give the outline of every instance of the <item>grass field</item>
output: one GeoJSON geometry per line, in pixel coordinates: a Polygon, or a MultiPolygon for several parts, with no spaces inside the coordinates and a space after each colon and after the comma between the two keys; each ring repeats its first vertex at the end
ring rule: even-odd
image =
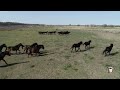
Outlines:
{"type": "MultiPolygon", "coordinates": [[[[40,35],[39,36],[38,31],[52,31],[56,30],[57,27],[42,27],[38,26],[34,27],[35,26],[27,28],[22,28],[15,30],[0,30],[0,45],[4,43],[8,46],[10,46],[15,45],[19,43],[23,43],[23,45],[30,44],[36,42],[39,44],[43,44],[45,47],[44,54],[38,57],[29,57],[25,54],[19,55],[6,56],[5,59],[10,65],[11,66],[6,66],[4,62],[0,60],[0,79],[120,79],[120,28],[100,28],[70,27],[58,27],[58,31],[62,31],[67,30],[71,32],[70,35],[66,35],[62,36],[55,34],[57,35],[40,35]],[[75,52],[71,53],[71,49],[70,49],[73,43],[77,43],[77,42],[81,41],[85,42],[91,39],[92,40],[91,47],[93,47],[89,50],[82,52],[75,52]],[[105,57],[102,53],[102,52],[105,48],[105,47],[110,45],[110,43],[113,43],[114,45],[112,52],[111,51],[112,55],[105,57]],[[114,68],[112,73],[108,73],[107,68],[108,66],[112,66],[114,68]]],[[[84,50],[84,46],[81,46],[81,49],[84,50]]]]}

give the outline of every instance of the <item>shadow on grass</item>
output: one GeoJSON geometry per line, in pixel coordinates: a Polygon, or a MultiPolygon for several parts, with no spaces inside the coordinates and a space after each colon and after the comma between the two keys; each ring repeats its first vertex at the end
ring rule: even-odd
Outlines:
{"type": "Polygon", "coordinates": [[[27,53],[11,53],[11,55],[20,55],[25,54],[27,53]]]}
{"type": "Polygon", "coordinates": [[[115,52],[113,53],[112,53],[109,55],[113,56],[119,53],[120,52],[115,52]]]}
{"type": "Polygon", "coordinates": [[[105,57],[109,56],[113,56],[119,53],[120,52],[115,52],[113,53],[108,54],[110,55],[105,55],[105,57]]]}
{"type": "Polygon", "coordinates": [[[80,52],[84,52],[88,50],[96,48],[93,46],[92,47],[79,51],[80,52]]]}
{"type": "Polygon", "coordinates": [[[52,54],[56,54],[54,53],[44,52],[40,52],[39,56],[43,56],[52,54]]]}
{"type": "MultiPolygon", "coordinates": [[[[42,51],[38,54],[40,55],[37,55],[37,57],[42,56],[50,55],[51,54],[56,54],[54,52],[50,53],[46,51],[42,51]]],[[[36,55],[31,56],[34,57],[36,57],[36,55]]]]}
{"type": "Polygon", "coordinates": [[[11,66],[24,63],[28,63],[30,61],[25,61],[25,62],[13,63],[6,65],[0,66],[1,68],[11,66]]]}

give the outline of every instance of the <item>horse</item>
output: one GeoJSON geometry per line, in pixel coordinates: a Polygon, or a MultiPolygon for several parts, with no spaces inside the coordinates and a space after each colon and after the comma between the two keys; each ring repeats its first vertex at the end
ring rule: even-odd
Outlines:
{"type": "Polygon", "coordinates": [[[63,35],[71,33],[67,31],[66,31],[62,31],[57,33],[60,35],[63,35]]]}
{"type": "Polygon", "coordinates": [[[27,55],[28,52],[28,48],[29,49],[34,47],[39,44],[35,43],[31,44],[33,45],[25,45],[24,50],[24,51],[27,55]]]}
{"type": "Polygon", "coordinates": [[[82,51],[80,49],[80,45],[81,45],[84,43],[81,41],[78,43],[73,44],[71,48],[72,49],[71,53],[75,47],[75,52],[77,47],[78,48],[77,52],[78,50],[82,51]]]}
{"type": "Polygon", "coordinates": [[[22,47],[23,50],[24,45],[22,43],[18,43],[20,44],[14,46],[10,46],[9,45],[8,50],[12,51],[16,51],[16,55],[17,53],[18,50],[20,54],[20,52],[19,48],[22,47]]]}
{"type": "Polygon", "coordinates": [[[52,32],[48,32],[48,34],[55,34],[57,32],[55,31],[50,31],[52,32]]]}
{"type": "Polygon", "coordinates": [[[4,58],[6,55],[11,56],[10,52],[8,51],[3,51],[5,52],[0,52],[0,61],[3,60],[8,66],[8,64],[4,59],[4,58]]]}
{"type": "Polygon", "coordinates": [[[90,39],[89,41],[84,43],[83,45],[85,45],[85,50],[88,45],[90,49],[90,44],[92,41],[90,39]]]}
{"type": "Polygon", "coordinates": [[[110,56],[110,53],[113,47],[113,44],[110,44],[110,46],[105,48],[104,52],[103,50],[103,55],[105,52],[105,56],[106,56],[108,52],[110,56]]]}
{"type": "Polygon", "coordinates": [[[2,44],[1,46],[0,44],[0,53],[2,51],[3,47],[6,47],[6,51],[7,49],[7,48],[6,44],[2,44]]]}
{"type": "Polygon", "coordinates": [[[40,34],[47,34],[49,32],[47,31],[43,32],[37,32],[40,34]]]}
{"type": "Polygon", "coordinates": [[[32,57],[33,53],[35,53],[37,57],[37,54],[40,54],[40,49],[44,49],[44,45],[37,45],[33,47],[28,49],[28,58],[30,54],[32,57]]]}

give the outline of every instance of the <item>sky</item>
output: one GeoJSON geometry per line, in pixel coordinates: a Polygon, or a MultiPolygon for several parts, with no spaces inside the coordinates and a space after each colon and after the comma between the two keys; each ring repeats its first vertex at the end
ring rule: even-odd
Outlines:
{"type": "Polygon", "coordinates": [[[36,24],[40,24],[57,25],[70,25],[68,24],[76,25],[81,24],[79,25],[90,24],[94,24],[99,25],[103,24],[114,25],[120,25],[120,11],[0,11],[0,22],[18,22],[23,23],[36,24]]]}

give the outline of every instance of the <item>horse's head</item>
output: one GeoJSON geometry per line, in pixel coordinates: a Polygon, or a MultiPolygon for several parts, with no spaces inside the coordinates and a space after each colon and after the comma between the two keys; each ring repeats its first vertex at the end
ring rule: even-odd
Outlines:
{"type": "Polygon", "coordinates": [[[93,41],[89,40],[90,43],[93,41]]]}
{"type": "Polygon", "coordinates": [[[79,44],[83,44],[82,40],[81,42],[80,40],[79,44]]]}
{"type": "Polygon", "coordinates": [[[111,47],[113,47],[113,44],[110,44],[111,47]]]}
{"type": "Polygon", "coordinates": [[[23,50],[24,45],[21,43],[19,43],[19,46],[23,47],[22,48],[23,50]]]}
{"type": "Polygon", "coordinates": [[[44,49],[44,45],[41,45],[41,48],[44,49]]]}
{"type": "Polygon", "coordinates": [[[2,44],[1,46],[3,47],[7,47],[6,44],[2,44]]]}

